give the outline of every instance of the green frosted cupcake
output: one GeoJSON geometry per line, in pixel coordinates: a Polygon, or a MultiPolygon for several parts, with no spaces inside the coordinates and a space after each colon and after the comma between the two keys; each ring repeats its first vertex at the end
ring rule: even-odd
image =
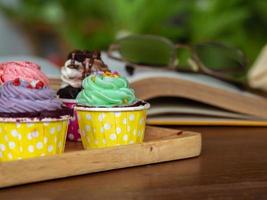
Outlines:
{"type": "Polygon", "coordinates": [[[129,144],[137,143],[141,143],[143,142],[147,109],[149,108],[149,104],[136,98],[133,89],[129,88],[129,84],[126,78],[121,76],[118,73],[106,72],[92,74],[83,80],[83,90],[78,94],[77,99],[78,105],[74,108],[77,111],[80,130],[82,141],[84,148],[98,148],[129,144]]]}

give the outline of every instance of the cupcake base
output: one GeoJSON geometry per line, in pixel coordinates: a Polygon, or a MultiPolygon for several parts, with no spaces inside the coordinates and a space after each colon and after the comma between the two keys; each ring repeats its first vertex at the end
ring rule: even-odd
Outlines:
{"type": "Polygon", "coordinates": [[[16,119],[0,119],[0,162],[31,158],[36,157],[59,154],[63,152],[64,150],[66,136],[68,121],[68,115],[59,119],[48,119],[42,120],[26,118],[16,119]]]}
{"type": "Polygon", "coordinates": [[[74,108],[77,112],[80,131],[82,142],[85,149],[109,147],[113,146],[130,144],[139,143],[143,142],[145,128],[146,116],[146,112],[149,107],[149,103],[145,103],[144,105],[129,107],[98,108],[77,106],[74,108]]]}
{"type": "Polygon", "coordinates": [[[65,106],[72,110],[73,112],[73,114],[70,120],[69,121],[68,129],[67,134],[67,140],[71,141],[75,141],[76,142],[81,141],[81,139],[79,131],[79,127],[77,118],[77,114],[75,110],[74,112],[74,107],[75,107],[77,103],[75,99],[61,99],[65,106]]]}

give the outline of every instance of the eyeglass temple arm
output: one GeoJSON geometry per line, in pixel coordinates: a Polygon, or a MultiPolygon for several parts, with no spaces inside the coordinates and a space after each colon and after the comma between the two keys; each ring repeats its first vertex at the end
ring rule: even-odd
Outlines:
{"type": "Polygon", "coordinates": [[[119,45],[117,44],[111,44],[108,49],[107,51],[107,55],[111,58],[116,60],[125,62],[126,61],[122,58],[115,56],[114,57],[114,52],[118,51],[119,49],[119,45]]]}
{"type": "Polygon", "coordinates": [[[111,44],[108,49],[107,53],[108,57],[109,57],[115,60],[122,62],[124,62],[126,66],[128,65],[133,67],[136,68],[150,68],[147,66],[143,65],[139,65],[132,63],[130,63],[126,60],[121,57],[114,56],[114,54],[113,53],[119,50],[119,45],[117,44],[111,44]]]}
{"type": "Polygon", "coordinates": [[[218,73],[214,72],[206,67],[202,62],[197,54],[191,46],[183,44],[177,44],[175,45],[177,49],[181,48],[188,49],[192,54],[190,60],[194,63],[189,63],[189,64],[192,68],[192,70],[197,71],[208,74],[209,75],[215,75],[215,74],[219,76],[221,76],[218,73]],[[194,64],[196,66],[191,66],[194,64]]]}
{"type": "MultiPolygon", "coordinates": [[[[223,81],[226,81],[236,85],[239,85],[238,82],[233,79],[226,77],[223,75],[217,72],[213,71],[208,68],[203,64],[195,51],[188,45],[180,44],[176,44],[176,48],[184,48],[188,49],[192,54],[190,59],[189,57],[189,64],[193,71],[212,76],[223,81]],[[190,62],[191,60],[191,64],[190,62]]],[[[247,88],[249,87],[243,84],[241,84],[247,88]]]]}
{"type": "Polygon", "coordinates": [[[130,63],[126,60],[121,57],[114,56],[114,54],[113,53],[119,50],[119,45],[117,44],[111,44],[108,49],[107,53],[108,57],[109,57],[115,60],[125,63],[126,67],[127,65],[132,66],[135,68],[139,66],[131,63],[130,63]]]}

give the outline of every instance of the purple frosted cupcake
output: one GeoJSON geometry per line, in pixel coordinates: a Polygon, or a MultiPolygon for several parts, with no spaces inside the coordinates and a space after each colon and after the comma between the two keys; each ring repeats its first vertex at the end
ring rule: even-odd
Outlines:
{"type": "Polygon", "coordinates": [[[67,128],[69,115],[71,115],[71,111],[68,108],[64,107],[62,102],[57,97],[55,92],[46,86],[40,81],[34,81],[30,83],[22,80],[16,79],[16,80],[7,82],[3,84],[0,90],[0,161],[5,161],[35,157],[40,156],[57,154],[63,152],[64,148],[67,128]]]}

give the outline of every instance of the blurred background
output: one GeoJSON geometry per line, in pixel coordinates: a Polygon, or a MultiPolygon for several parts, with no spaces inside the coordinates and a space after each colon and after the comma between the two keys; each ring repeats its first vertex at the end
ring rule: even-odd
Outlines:
{"type": "Polygon", "coordinates": [[[164,36],[175,42],[189,44],[194,44],[207,41],[218,41],[241,49],[247,57],[250,64],[254,61],[267,40],[267,1],[259,0],[229,0],[225,1],[219,0],[114,0],[48,0],[44,1],[40,0],[0,0],[0,33],[1,39],[0,52],[0,56],[13,55],[33,55],[46,58],[58,65],[62,65],[68,52],[73,49],[99,49],[104,50],[116,39],[131,33],[152,34],[164,36]]]}

